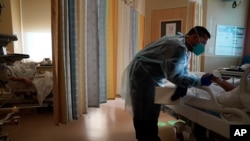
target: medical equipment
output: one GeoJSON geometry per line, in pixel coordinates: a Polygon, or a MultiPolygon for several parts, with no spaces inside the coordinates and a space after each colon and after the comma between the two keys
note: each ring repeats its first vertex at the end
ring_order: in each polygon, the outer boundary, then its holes
{"type": "Polygon", "coordinates": [[[3,132],[2,130],[2,126],[6,124],[12,124],[17,125],[19,122],[20,116],[17,116],[16,113],[18,112],[18,108],[14,107],[10,110],[12,111],[9,113],[4,117],[0,119],[0,139],[4,141],[10,141],[10,140],[7,133],[3,132]]]}
{"type": "MultiPolygon", "coordinates": [[[[5,89],[7,88],[6,83],[8,80],[8,71],[6,71],[7,66],[6,64],[14,62],[17,60],[20,60],[24,58],[28,58],[29,56],[30,55],[20,54],[7,54],[6,47],[10,42],[18,40],[16,39],[18,38],[14,35],[2,34],[0,34],[0,72],[2,77],[0,77],[0,87],[1,91],[0,96],[9,93],[8,90],[6,93],[5,89]]],[[[3,133],[1,129],[4,124],[12,123],[17,124],[20,117],[15,115],[18,111],[19,110],[15,107],[13,107],[12,110],[12,112],[8,113],[4,118],[0,119],[0,139],[2,139],[5,141],[9,141],[8,135],[7,133],[3,133]]]]}

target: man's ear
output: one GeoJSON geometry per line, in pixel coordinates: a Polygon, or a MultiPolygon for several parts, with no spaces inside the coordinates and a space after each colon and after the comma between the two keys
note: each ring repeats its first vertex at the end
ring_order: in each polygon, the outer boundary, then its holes
{"type": "Polygon", "coordinates": [[[193,34],[189,36],[189,42],[193,44],[195,44],[196,43],[198,39],[196,35],[197,34],[193,34]]]}
{"type": "Polygon", "coordinates": [[[200,42],[199,39],[200,38],[198,34],[194,34],[193,39],[196,43],[200,42]]]}
{"type": "Polygon", "coordinates": [[[196,40],[197,37],[196,34],[192,34],[191,36],[190,34],[190,38],[193,40],[196,40]]]}

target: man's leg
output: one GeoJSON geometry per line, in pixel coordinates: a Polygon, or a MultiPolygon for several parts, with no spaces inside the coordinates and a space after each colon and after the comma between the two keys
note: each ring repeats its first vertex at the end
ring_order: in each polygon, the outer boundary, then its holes
{"type": "Polygon", "coordinates": [[[152,81],[152,77],[149,73],[144,71],[144,69],[140,70],[142,71],[138,71],[134,72],[134,79],[132,82],[131,90],[133,90],[131,93],[131,99],[133,110],[133,114],[134,118],[133,119],[136,136],[137,140],[140,141],[160,141],[160,139],[158,135],[158,117],[159,119],[161,105],[157,104],[154,104],[154,98],[155,86],[157,86],[156,81],[152,81]]]}
{"type": "Polygon", "coordinates": [[[160,139],[158,135],[158,124],[157,126],[158,121],[157,120],[155,121],[145,121],[134,118],[133,117],[134,126],[136,133],[136,137],[138,141],[160,141],[160,139]]]}

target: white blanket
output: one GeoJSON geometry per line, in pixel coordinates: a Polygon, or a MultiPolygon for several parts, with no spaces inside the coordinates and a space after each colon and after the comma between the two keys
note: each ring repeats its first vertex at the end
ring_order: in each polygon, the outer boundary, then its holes
{"type": "MultiPolygon", "coordinates": [[[[230,107],[243,109],[245,107],[244,106],[240,97],[239,91],[239,87],[237,87],[231,91],[227,92],[222,88],[219,86],[215,84],[212,84],[208,87],[210,87],[212,91],[213,92],[209,94],[209,92],[202,89],[197,88],[193,87],[188,89],[186,96],[185,96],[181,98],[181,102],[188,103],[189,100],[194,98],[199,99],[211,100],[211,94],[214,95],[214,96],[220,105],[224,107],[230,107]]],[[[175,101],[171,101],[170,97],[174,92],[175,89],[171,86],[172,87],[166,86],[168,87],[156,87],[155,96],[155,103],[160,104],[170,105],[174,105],[180,103],[180,100],[175,101]]]]}
{"type": "Polygon", "coordinates": [[[47,71],[44,73],[44,77],[40,78],[36,78],[32,81],[35,86],[35,87],[37,91],[37,98],[40,105],[44,104],[43,103],[43,102],[48,95],[51,94],[53,87],[53,82],[52,73],[47,71]]]}
{"type": "MultiPolygon", "coordinates": [[[[37,99],[40,105],[42,105],[46,97],[51,93],[53,88],[53,84],[52,73],[48,71],[41,75],[39,74],[38,76],[36,73],[36,63],[32,62],[26,63],[16,61],[12,66],[8,66],[8,67],[10,71],[10,75],[14,76],[15,77],[23,77],[31,79],[35,87],[35,90],[37,94],[37,99]]],[[[31,91],[30,86],[22,82],[18,82],[12,81],[10,80],[7,85],[12,89],[21,89],[26,90],[24,89],[31,91]]]]}

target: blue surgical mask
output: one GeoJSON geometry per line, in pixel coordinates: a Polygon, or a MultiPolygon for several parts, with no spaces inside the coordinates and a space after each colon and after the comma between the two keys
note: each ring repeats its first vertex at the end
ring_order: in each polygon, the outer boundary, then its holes
{"type": "Polygon", "coordinates": [[[197,30],[195,28],[195,30],[198,37],[199,43],[198,45],[197,43],[193,49],[193,53],[198,56],[199,55],[203,53],[204,53],[205,49],[205,45],[201,43],[201,41],[198,34],[197,30]]]}
{"type": "Polygon", "coordinates": [[[198,56],[199,55],[203,53],[204,53],[205,47],[203,46],[205,45],[200,43],[196,45],[193,49],[193,53],[198,56]]]}

